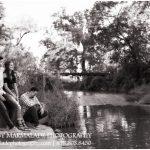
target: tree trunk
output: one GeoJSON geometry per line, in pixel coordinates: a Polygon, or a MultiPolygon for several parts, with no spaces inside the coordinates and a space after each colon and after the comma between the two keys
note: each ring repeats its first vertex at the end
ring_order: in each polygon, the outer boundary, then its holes
{"type": "Polygon", "coordinates": [[[81,62],[82,73],[86,72],[85,63],[85,58],[83,56],[81,62]]]}
{"type": "Polygon", "coordinates": [[[85,56],[86,48],[84,43],[82,43],[83,47],[83,51],[81,61],[81,66],[83,74],[85,71],[86,73],[85,61],[86,61],[85,56]]]}

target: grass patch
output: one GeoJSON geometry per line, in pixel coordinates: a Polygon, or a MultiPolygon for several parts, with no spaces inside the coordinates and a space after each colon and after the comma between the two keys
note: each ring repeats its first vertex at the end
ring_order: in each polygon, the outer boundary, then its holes
{"type": "Polygon", "coordinates": [[[46,107],[48,111],[49,116],[48,125],[52,126],[53,127],[68,127],[74,125],[76,120],[77,120],[77,105],[73,99],[71,99],[67,98],[63,91],[57,90],[59,91],[55,91],[51,92],[49,91],[45,93],[45,99],[46,107]]]}
{"type": "Polygon", "coordinates": [[[67,97],[63,91],[63,87],[60,79],[48,76],[45,76],[45,88],[43,88],[43,78],[43,74],[37,74],[29,76],[27,81],[23,86],[19,86],[19,90],[21,94],[22,93],[26,91],[32,87],[33,86],[34,86],[38,87],[40,91],[39,91],[38,95],[39,101],[40,101],[46,104],[46,108],[48,111],[48,117],[49,117],[48,121],[48,125],[54,127],[52,128],[64,127],[68,127],[74,125],[78,117],[78,113],[77,110],[78,106],[73,98],[72,99],[67,97]],[[43,96],[43,89],[45,91],[43,96]]]}

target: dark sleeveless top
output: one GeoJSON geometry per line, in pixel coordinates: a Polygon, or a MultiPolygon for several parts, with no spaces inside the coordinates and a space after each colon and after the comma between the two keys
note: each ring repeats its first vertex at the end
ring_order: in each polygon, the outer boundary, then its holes
{"type": "MultiPolygon", "coordinates": [[[[6,77],[4,77],[4,83],[7,83],[7,85],[10,90],[14,89],[14,83],[16,83],[16,79],[15,72],[12,72],[9,76],[8,78],[8,75],[5,73],[7,72],[3,72],[6,74],[6,77]]],[[[5,89],[4,88],[4,90],[5,90],[5,89]]]]}

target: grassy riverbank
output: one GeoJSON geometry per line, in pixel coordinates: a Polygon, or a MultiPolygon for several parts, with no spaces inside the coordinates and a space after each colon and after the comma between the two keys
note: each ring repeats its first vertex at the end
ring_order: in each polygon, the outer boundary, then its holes
{"type": "Polygon", "coordinates": [[[48,125],[54,127],[52,128],[56,128],[69,127],[75,125],[75,121],[77,120],[77,105],[73,99],[71,99],[67,98],[63,91],[59,89],[55,89],[53,92],[49,91],[45,93],[45,98],[44,103],[46,104],[46,108],[48,111],[48,117],[49,117],[48,121],[48,125]]]}
{"type": "Polygon", "coordinates": [[[131,90],[130,90],[129,94],[125,96],[126,100],[132,102],[139,101],[143,100],[141,101],[148,101],[149,100],[150,102],[150,94],[149,96],[150,92],[150,84],[144,84],[142,85],[137,87],[131,90]]]}
{"type": "Polygon", "coordinates": [[[28,76],[28,80],[25,83],[25,84],[19,86],[19,90],[21,94],[31,88],[29,87],[35,86],[39,88],[39,90],[38,97],[41,102],[45,103],[48,114],[49,119],[48,120],[48,125],[53,127],[54,128],[62,127],[66,127],[74,125],[78,115],[77,110],[77,106],[76,102],[72,99],[70,99],[64,94],[62,85],[60,81],[57,77],[52,77],[47,75],[43,76],[44,75],[42,74],[31,74],[31,76],[28,76]],[[44,77],[45,83],[45,87],[43,84],[43,77],[44,77]]]}

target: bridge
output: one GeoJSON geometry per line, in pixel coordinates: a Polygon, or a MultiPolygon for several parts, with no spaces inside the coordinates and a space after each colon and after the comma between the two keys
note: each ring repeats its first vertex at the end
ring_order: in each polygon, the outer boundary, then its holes
{"type": "Polygon", "coordinates": [[[71,76],[69,75],[76,76],[103,76],[104,77],[110,75],[110,73],[102,72],[84,72],[80,73],[60,73],[60,75],[65,76],[71,76]]]}

